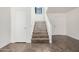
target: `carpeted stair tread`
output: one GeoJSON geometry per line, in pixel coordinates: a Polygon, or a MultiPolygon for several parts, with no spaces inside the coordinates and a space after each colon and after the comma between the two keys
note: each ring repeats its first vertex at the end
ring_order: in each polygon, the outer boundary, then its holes
{"type": "Polygon", "coordinates": [[[47,30],[46,26],[46,22],[35,22],[35,24],[32,37],[32,43],[49,43],[49,39],[47,30]]]}
{"type": "Polygon", "coordinates": [[[49,43],[49,40],[33,40],[32,43],[49,43]]]}
{"type": "Polygon", "coordinates": [[[34,34],[32,38],[48,38],[48,35],[46,34],[36,34],[38,35],[34,34]]]}

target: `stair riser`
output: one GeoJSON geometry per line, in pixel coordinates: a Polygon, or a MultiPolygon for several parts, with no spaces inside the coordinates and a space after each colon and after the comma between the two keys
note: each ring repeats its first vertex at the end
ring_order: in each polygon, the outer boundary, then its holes
{"type": "Polygon", "coordinates": [[[48,36],[48,33],[46,32],[33,32],[33,34],[47,34],[48,36]]]}
{"type": "Polygon", "coordinates": [[[49,40],[49,38],[32,38],[32,40],[49,40]]]}
{"type": "Polygon", "coordinates": [[[50,38],[47,36],[34,36],[31,38],[50,38]]]}
{"type": "Polygon", "coordinates": [[[32,43],[49,43],[49,40],[32,40],[32,43]]]}

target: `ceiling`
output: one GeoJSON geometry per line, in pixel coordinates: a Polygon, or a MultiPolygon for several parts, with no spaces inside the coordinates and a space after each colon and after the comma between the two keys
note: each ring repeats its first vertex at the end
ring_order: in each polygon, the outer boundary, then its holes
{"type": "Polygon", "coordinates": [[[48,13],[65,13],[72,10],[76,8],[77,7],[48,7],[47,12],[48,13]]]}

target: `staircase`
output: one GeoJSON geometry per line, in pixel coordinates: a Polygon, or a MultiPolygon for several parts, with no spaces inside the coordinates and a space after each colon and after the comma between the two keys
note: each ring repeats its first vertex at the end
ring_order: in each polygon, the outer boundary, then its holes
{"type": "Polygon", "coordinates": [[[49,39],[47,31],[46,24],[43,20],[42,22],[35,22],[35,24],[32,37],[32,43],[49,43],[49,39]]]}

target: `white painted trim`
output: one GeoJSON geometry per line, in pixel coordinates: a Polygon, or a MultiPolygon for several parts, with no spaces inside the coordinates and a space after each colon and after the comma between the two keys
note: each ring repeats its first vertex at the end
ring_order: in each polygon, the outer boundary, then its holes
{"type": "Polygon", "coordinates": [[[73,38],[77,40],[79,40],[79,38],[75,36],[70,35],[66,35],[73,38]]]}
{"type": "Polygon", "coordinates": [[[52,28],[48,18],[46,13],[47,9],[46,7],[45,9],[45,19],[47,27],[48,34],[49,36],[49,43],[52,43],[52,28]]]}
{"type": "Polygon", "coordinates": [[[5,42],[5,44],[1,45],[0,48],[2,48],[11,43],[9,42],[5,42]]]}

